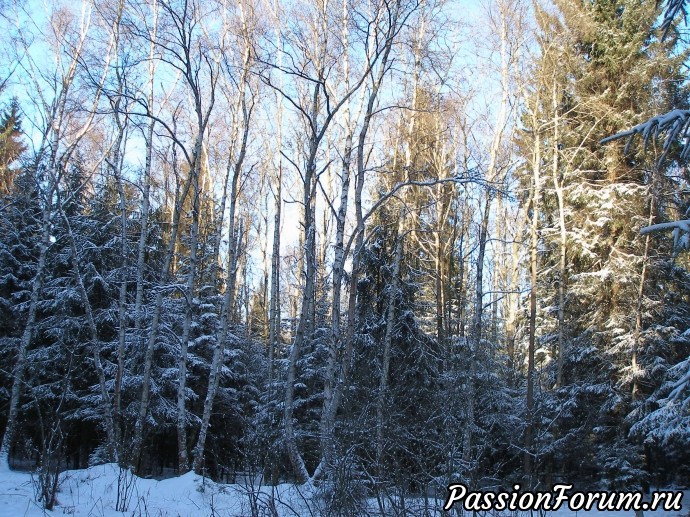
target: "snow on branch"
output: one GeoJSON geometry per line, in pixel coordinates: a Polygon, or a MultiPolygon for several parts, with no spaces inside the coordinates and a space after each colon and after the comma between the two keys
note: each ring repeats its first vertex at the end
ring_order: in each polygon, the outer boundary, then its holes
{"type": "MultiPolygon", "coordinates": [[[[658,141],[664,135],[661,157],[659,159],[659,166],[664,160],[673,143],[682,137],[682,148],[679,159],[686,162],[690,157],[690,110],[675,109],[667,113],[653,117],[643,123],[637,125],[628,130],[616,134],[601,140],[601,144],[605,144],[615,140],[627,138],[627,141],[624,152],[628,154],[629,148],[637,135],[641,135],[646,149],[650,141],[658,141]]],[[[643,235],[653,232],[673,229],[674,249],[690,249],[690,219],[652,225],[641,229],[640,233],[643,235]]]]}
{"type": "Polygon", "coordinates": [[[680,12],[685,20],[685,18],[687,13],[685,3],[686,5],[687,0],[664,0],[665,6],[666,4],[663,21],[661,25],[662,35],[662,39],[665,39],[669,31],[673,21],[680,12]]]}
{"type": "Polygon", "coordinates": [[[645,227],[640,230],[640,234],[643,235],[658,231],[673,230],[674,247],[676,250],[681,249],[686,249],[690,248],[690,219],[683,220],[673,221],[670,222],[657,224],[645,227]]]}
{"type": "Polygon", "coordinates": [[[670,229],[679,229],[686,232],[690,232],[690,219],[685,220],[673,221],[672,222],[656,224],[642,228],[640,232],[642,235],[658,231],[662,231],[670,229]]]}
{"type": "MultiPolygon", "coordinates": [[[[662,133],[666,133],[666,138],[664,142],[664,155],[668,150],[672,142],[679,136],[684,137],[681,159],[687,159],[690,154],[690,132],[688,132],[688,125],[690,118],[690,110],[675,109],[667,113],[652,118],[628,130],[616,134],[601,140],[601,145],[622,138],[629,138],[626,147],[626,153],[634,137],[638,134],[642,135],[646,147],[650,139],[658,139],[662,133]]],[[[665,9],[662,23],[660,27],[662,31],[662,40],[666,38],[673,22],[679,13],[686,19],[687,12],[686,5],[689,0],[657,0],[657,4],[665,4],[665,9]]]]}
{"type": "Polygon", "coordinates": [[[625,149],[626,154],[636,135],[641,135],[643,139],[646,148],[650,141],[657,141],[663,133],[665,136],[663,143],[663,153],[660,160],[663,160],[674,141],[681,136],[683,139],[683,148],[679,159],[687,160],[690,155],[690,110],[676,109],[664,114],[653,117],[648,120],[629,129],[618,133],[601,140],[601,144],[605,144],[615,140],[626,138],[628,139],[625,149]]]}

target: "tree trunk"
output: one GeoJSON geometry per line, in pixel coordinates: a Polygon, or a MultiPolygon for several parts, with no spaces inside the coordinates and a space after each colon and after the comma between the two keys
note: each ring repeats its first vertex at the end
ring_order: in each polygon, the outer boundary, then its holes
{"type": "Polygon", "coordinates": [[[0,472],[9,470],[9,453],[16,434],[20,395],[24,384],[24,373],[26,366],[26,353],[32,341],[39,299],[44,281],[47,251],[50,245],[50,234],[52,210],[52,200],[55,184],[51,181],[46,193],[46,199],[42,213],[42,224],[39,256],[33,283],[27,319],[18,348],[9,403],[7,421],[0,448],[0,472]]]}
{"type": "Polygon", "coordinates": [[[122,426],[123,420],[122,416],[121,399],[122,383],[125,366],[127,322],[126,302],[127,294],[127,280],[128,274],[127,269],[129,265],[128,254],[126,199],[121,175],[122,169],[122,159],[120,151],[124,135],[124,128],[117,116],[117,121],[119,128],[118,138],[114,147],[113,172],[116,180],[120,206],[121,244],[120,283],[118,305],[118,339],[117,366],[113,396],[113,411],[115,442],[117,449],[117,458],[121,458],[120,450],[122,445],[122,426]]]}
{"type": "Polygon", "coordinates": [[[186,473],[189,469],[189,461],[187,447],[187,433],[186,388],[187,364],[188,348],[190,336],[194,306],[195,290],[195,281],[197,261],[197,246],[199,231],[199,178],[201,166],[202,134],[198,134],[194,154],[194,162],[192,171],[193,181],[192,223],[190,238],[190,252],[186,284],[185,288],[186,308],[180,345],[180,356],[178,360],[177,424],[178,452],[178,473],[186,473]]]}
{"type": "Polygon", "coordinates": [[[144,359],[142,379],[142,388],[140,396],[139,408],[134,427],[134,432],[129,463],[134,466],[138,463],[143,442],[144,425],[150,402],[150,386],[154,352],[159,329],[163,303],[164,291],[161,287],[166,285],[169,280],[170,272],[174,256],[182,208],[192,183],[193,175],[190,170],[190,174],[183,186],[182,191],[178,193],[173,213],[170,239],[167,245],[164,257],[161,282],[155,298],[153,314],[144,359]]]}
{"type": "Polygon", "coordinates": [[[273,394],[275,352],[281,340],[280,277],[280,239],[282,204],[282,116],[283,108],[282,97],[279,102],[277,119],[278,131],[278,141],[277,145],[278,165],[273,187],[274,205],[274,221],[271,260],[271,283],[270,290],[268,352],[268,391],[273,394]]]}
{"type": "MultiPolygon", "coordinates": [[[[632,400],[636,401],[638,397],[639,387],[639,374],[638,359],[640,336],[642,328],[642,320],[644,293],[650,249],[650,234],[645,235],[645,243],[644,254],[642,258],[643,262],[637,296],[635,325],[633,337],[633,345],[631,362],[632,376],[632,400]]],[[[654,182],[650,187],[651,192],[650,205],[650,211],[647,226],[652,226],[654,223],[655,203],[654,182]]]]}
{"type": "Polygon", "coordinates": [[[558,350],[557,371],[556,388],[562,386],[563,380],[563,367],[565,347],[565,299],[567,276],[566,263],[567,235],[566,230],[563,185],[559,170],[559,108],[557,84],[554,80],[552,87],[552,108],[554,112],[553,122],[554,126],[554,143],[552,165],[552,177],[558,205],[560,238],[559,243],[559,274],[558,297],[558,350]]]}
{"type": "Polygon", "coordinates": [[[473,428],[475,424],[475,415],[476,393],[475,379],[477,372],[477,358],[481,345],[483,317],[483,298],[484,294],[483,287],[484,263],[485,253],[488,236],[488,231],[492,199],[488,192],[485,197],[485,205],[480,229],[478,247],[474,313],[469,342],[469,364],[466,384],[467,388],[466,401],[466,419],[463,437],[463,460],[468,466],[472,459],[473,435],[473,428]]]}
{"type": "MultiPolygon", "coordinates": [[[[345,130],[345,137],[344,148],[341,163],[341,181],[340,202],[336,216],[336,231],[334,247],[331,305],[331,339],[327,367],[327,376],[324,383],[322,412],[320,425],[322,462],[328,468],[332,467],[332,460],[334,453],[333,433],[335,414],[332,410],[335,385],[338,381],[337,361],[342,343],[341,328],[341,294],[345,263],[344,234],[348,208],[352,156],[353,148],[353,130],[349,108],[346,104],[343,111],[343,126],[345,130]]],[[[346,91],[350,89],[348,49],[349,33],[348,22],[349,18],[347,1],[342,1],[342,17],[343,21],[341,33],[345,50],[343,61],[343,74],[346,91]]]]}
{"type": "MultiPolygon", "coordinates": [[[[303,484],[308,481],[309,475],[297,445],[293,419],[294,407],[294,386],[296,379],[296,367],[306,335],[310,333],[313,323],[311,318],[315,285],[316,266],[315,261],[315,223],[313,219],[313,205],[314,197],[312,193],[317,147],[318,143],[313,139],[310,143],[309,156],[306,163],[303,186],[303,229],[305,235],[304,250],[304,287],[302,297],[301,310],[292,347],[288,359],[288,367],[284,407],[284,421],[287,453],[291,463],[298,483],[303,484]]],[[[318,102],[318,86],[315,86],[314,105],[318,102]]]]}
{"type": "Polygon", "coordinates": [[[202,473],[206,439],[216,393],[218,388],[224,356],[225,346],[228,336],[230,322],[235,309],[235,296],[238,261],[238,237],[236,233],[235,222],[239,189],[239,180],[246,155],[249,132],[249,115],[244,98],[241,103],[243,116],[243,134],[238,156],[233,165],[232,157],[228,157],[228,170],[232,169],[231,190],[230,192],[228,250],[226,288],[220,312],[219,330],[216,336],[216,341],[209,376],[207,392],[204,402],[200,428],[193,454],[193,470],[198,473],[202,473]]]}
{"type": "Polygon", "coordinates": [[[395,310],[396,303],[399,298],[400,268],[403,252],[403,241],[405,234],[405,211],[401,208],[398,223],[398,227],[391,283],[388,287],[389,291],[385,332],[383,342],[382,366],[376,405],[376,462],[379,473],[383,474],[383,455],[385,446],[384,439],[384,409],[388,388],[388,380],[390,365],[390,359],[392,343],[392,338],[396,315],[395,310]]]}
{"type": "Polygon", "coordinates": [[[527,377],[526,408],[526,425],[524,441],[524,474],[527,482],[531,484],[533,450],[533,429],[534,421],[533,417],[534,403],[534,361],[536,341],[536,321],[537,303],[536,299],[538,264],[538,237],[541,191],[540,193],[541,146],[536,109],[537,102],[532,114],[533,129],[536,133],[534,141],[534,148],[532,160],[533,183],[532,212],[530,234],[530,303],[527,377]]]}
{"type": "Polygon", "coordinates": [[[67,229],[70,247],[72,268],[80,297],[86,314],[90,340],[93,351],[94,364],[99,382],[102,409],[106,433],[109,458],[119,461],[118,454],[117,438],[112,411],[112,403],[107,388],[105,374],[100,357],[101,342],[99,338],[91,306],[82,278],[79,267],[78,254],[74,237],[69,221],[61,206],[58,206],[67,229]]]}
{"type": "MultiPolygon", "coordinates": [[[[146,146],[145,165],[143,176],[144,181],[141,206],[140,231],[137,254],[136,287],[134,319],[137,335],[142,327],[143,316],[144,286],[144,275],[146,252],[146,245],[148,237],[148,221],[150,209],[150,200],[151,174],[153,159],[153,141],[155,122],[153,118],[149,117],[145,142],[146,146]]],[[[157,28],[157,5],[154,0],[152,18],[152,27],[150,35],[149,60],[148,94],[147,105],[150,111],[153,107],[154,99],[155,51],[155,35],[157,28]]],[[[149,116],[153,114],[149,111],[149,116]]]]}
{"type": "MultiPolygon", "coordinates": [[[[49,156],[46,168],[49,176],[42,216],[41,239],[38,262],[31,295],[27,320],[20,342],[15,365],[6,426],[0,446],[0,471],[9,469],[9,452],[16,433],[19,402],[26,363],[26,353],[33,337],[39,299],[45,273],[46,256],[51,237],[50,233],[53,196],[58,187],[57,167],[60,162],[67,161],[91,126],[100,97],[110,61],[114,40],[114,35],[110,40],[105,59],[104,72],[98,85],[91,109],[85,121],[79,130],[71,134],[71,142],[58,161],[58,154],[69,91],[73,83],[78,63],[82,56],[83,47],[90,27],[90,20],[82,19],[78,39],[70,44],[72,50],[67,68],[63,76],[56,82],[59,86],[49,113],[42,150],[49,149],[49,156]],[[51,142],[47,141],[49,134],[51,142]]],[[[29,73],[33,81],[38,85],[32,69],[29,73]]],[[[65,36],[55,34],[60,38],[65,36]]],[[[38,154],[40,160],[42,152],[38,154]]]]}

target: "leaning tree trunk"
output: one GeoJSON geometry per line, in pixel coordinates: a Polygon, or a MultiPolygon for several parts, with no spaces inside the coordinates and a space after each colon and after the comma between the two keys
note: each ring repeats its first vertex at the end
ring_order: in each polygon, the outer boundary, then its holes
{"type": "MultiPolygon", "coordinates": [[[[326,378],[324,382],[322,410],[320,428],[322,463],[331,468],[334,451],[333,428],[334,422],[331,413],[334,391],[338,376],[337,367],[337,360],[342,341],[341,330],[341,294],[345,260],[344,237],[348,206],[353,146],[353,131],[349,108],[346,104],[343,113],[343,124],[346,133],[342,158],[340,202],[336,216],[336,231],[334,247],[331,307],[331,336],[326,374],[326,378]]],[[[342,5],[343,9],[343,18],[342,35],[344,48],[348,48],[348,4],[345,0],[342,5]]],[[[343,73],[346,91],[350,89],[349,76],[349,58],[346,50],[343,61],[343,73]]]]}
{"type": "Polygon", "coordinates": [[[17,419],[22,385],[24,384],[24,373],[26,366],[26,354],[32,339],[35,326],[39,299],[44,280],[47,251],[50,245],[50,234],[53,196],[57,188],[57,168],[60,160],[67,159],[90,128],[95,114],[110,63],[114,41],[114,33],[111,37],[104,62],[104,70],[97,87],[92,106],[82,127],[72,135],[72,141],[58,160],[58,149],[60,145],[62,127],[65,117],[69,91],[73,83],[90,26],[89,22],[82,24],[78,38],[74,43],[69,63],[64,75],[58,83],[60,89],[56,91],[56,95],[50,111],[46,135],[50,135],[50,143],[44,140],[43,151],[47,146],[50,150],[47,168],[49,179],[42,213],[41,238],[39,246],[39,256],[31,294],[27,319],[18,348],[9,403],[7,422],[0,446],[0,471],[9,469],[9,452],[17,430],[17,419]]]}
{"type": "Polygon", "coordinates": [[[58,207],[67,229],[70,247],[72,268],[78,292],[85,310],[88,330],[92,348],[94,364],[99,383],[101,398],[101,408],[104,420],[107,439],[108,452],[109,458],[118,461],[117,433],[115,427],[112,410],[112,404],[107,387],[105,373],[100,356],[100,349],[101,345],[90,302],[84,285],[79,266],[78,256],[74,235],[67,217],[62,208],[58,207]]]}
{"type": "Polygon", "coordinates": [[[245,107],[243,109],[245,115],[243,137],[238,157],[234,165],[230,157],[228,161],[228,168],[232,170],[229,212],[229,233],[228,240],[229,244],[227,264],[227,282],[222,304],[218,331],[210,371],[207,392],[204,402],[200,428],[193,454],[193,471],[201,473],[203,466],[205,444],[215,397],[218,387],[231,316],[234,312],[234,308],[238,259],[237,254],[238,250],[235,223],[239,183],[239,179],[246,154],[249,131],[249,122],[245,107]]]}
{"type": "Polygon", "coordinates": [[[137,416],[134,427],[134,434],[132,442],[130,463],[134,466],[138,463],[143,442],[145,420],[150,403],[151,378],[155,346],[159,330],[164,298],[164,291],[163,287],[168,281],[175,250],[183,204],[189,191],[194,176],[191,172],[183,187],[182,191],[178,193],[173,214],[170,239],[167,245],[164,257],[161,282],[155,298],[152,320],[145,352],[142,379],[142,386],[137,416]]]}
{"type": "Polygon", "coordinates": [[[197,260],[197,246],[199,231],[199,181],[202,144],[202,135],[199,134],[195,148],[193,172],[193,186],[192,221],[190,240],[190,251],[186,285],[185,290],[186,305],[185,316],[180,344],[180,355],[178,359],[177,423],[178,451],[178,471],[183,474],[189,470],[189,461],[187,447],[187,421],[186,396],[187,358],[194,306],[194,295],[197,260]]]}
{"type": "Polygon", "coordinates": [[[315,290],[316,271],[315,256],[315,227],[313,203],[314,197],[312,193],[317,147],[317,142],[312,138],[304,176],[303,189],[303,226],[305,235],[304,250],[304,287],[300,315],[295,333],[294,341],[289,353],[284,405],[284,422],[287,453],[293,468],[298,483],[302,484],[308,482],[309,476],[306,466],[298,448],[293,418],[294,412],[294,396],[297,368],[297,364],[304,341],[313,324],[310,318],[315,290]]]}
{"type": "Polygon", "coordinates": [[[47,251],[50,245],[50,233],[52,210],[52,200],[54,184],[50,183],[48,190],[42,216],[41,240],[39,246],[39,257],[33,282],[27,319],[18,348],[9,403],[7,421],[0,448],[0,472],[9,470],[9,453],[16,434],[19,401],[24,381],[24,373],[26,366],[26,354],[32,340],[40,294],[42,289],[45,273],[47,251]]]}
{"type": "MultiPolygon", "coordinates": [[[[324,403],[322,415],[321,437],[322,457],[313,477],[319,477],[332,463],[335,420],[349,375],[349,368],[352,361],[355,329],[356,295],[364,237],[364,220],[362,208],[362,197],[365,175],[365,143],[374,113],[376,103],[387,69],[390,54],[398,26],[399,12],[396,10],[389,26],[377,74],[374,77],[372,69],[372,88],[368,96],[362,127],[359,132],[356,153],[356,170],[354,199],[356,220],[355,231],[355,242],[349,286],[347,325],[344,340],[340,329],[341,289],[347,251],[343,246],[344,229],[347,210],[353,134],[349,127],[348,116],[347,132],[343,157],[343,182],[341,194],[341,201],[338,213],[333,274],[332,325],[333,343],[343,347],[339,368],[335,363],[335,351],[331,351],[328,373],[333,376],[326,384],[324,391],[324,403]]],[[[343,2],[343,9],[347,8],[343,2]]]]}

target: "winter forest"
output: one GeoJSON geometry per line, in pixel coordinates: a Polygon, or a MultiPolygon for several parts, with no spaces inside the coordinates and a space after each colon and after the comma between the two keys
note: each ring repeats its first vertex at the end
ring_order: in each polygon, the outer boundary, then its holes
{"type": "Polygon", "coordinates": [[[0,16],[0,469],[37,471],[45,508],[54,506],[59,472],[112,462],[140,476],[168,477],[192,471],[230,484],[247,472],[266,483],[323,486],[330,514],[359,515],[358,501],[374,496],[405,516],[405,497],[443,496],[449,483],[494,489],[518,483],[537,490],[564,481],[585,489],[632,490],[690,484],[690,220],[688,44],[683,0],[118,0],[113,2],[2,0],[0,16]]]}

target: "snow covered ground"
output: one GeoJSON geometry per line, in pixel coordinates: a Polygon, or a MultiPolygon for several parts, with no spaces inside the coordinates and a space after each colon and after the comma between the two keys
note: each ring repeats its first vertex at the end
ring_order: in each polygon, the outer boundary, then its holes
{"type": "Polygon", "coordinates": [[[302,497],[291,485],[264,488],[263,492],[253,491],[249,486],[217,484],[192,473],[160,481],[135,477],[112,464],[106,464],[83,470],[67,471],[62,474],[57,505],[52,512],[45,512],[37,499],[35,490],[36,480],[29,473],[19,472],[0,473],[0,516],[76,515],[81,516],[161,516],[237,516],[272,515],[267,511],[262,511],[264,507],[269,508],[272,493],[276,505],[287,507],[279,515],[301,515],[301,511],[308,510],[305,506],[308,497],[302,497]],[[252,513],[252,501],[257,511],[252,513]],[[293,507],[295,511],[291,513],[288,507],[293,507]]]}
{"type": "MultiPolygon", "coordinates": [[[[111,463],[76,471],[67,471],[62,474],[57,504],[52,512],[46,512],[37,500],[35,477],[26,472],[0,472],[0,517],[59,515],[94,516],[143,516],[168,517],[185,516],[262,517],[313,516],[326,515],[324,500],[316,489],[307,489],[286,484],[273,487],[258,488],[250,483],[230,485],[215,483],[192,473],[178,477],[159,481],[134,477],[111,463]]],[[[408,515],[425,515],[423,507],[429,504],[421,500],[407,500],[408,515]]],[[[690,494],[686,493],[682,513],[645,512],[645,516],[677,515],[690,516],[690,494]]],[[[362,510],[362,515],[379,515],[378,503],[371,499],[362,510]]],[[[591,516],[631,516],[632,512],[593,512],[584,512],[591,516]]],[[[559,510],[554,517],[575,515],[575,511],[559,510]]],[[[443,503],[438,501],[436,515],[441,515],[439,510],[443,503]]]]}

